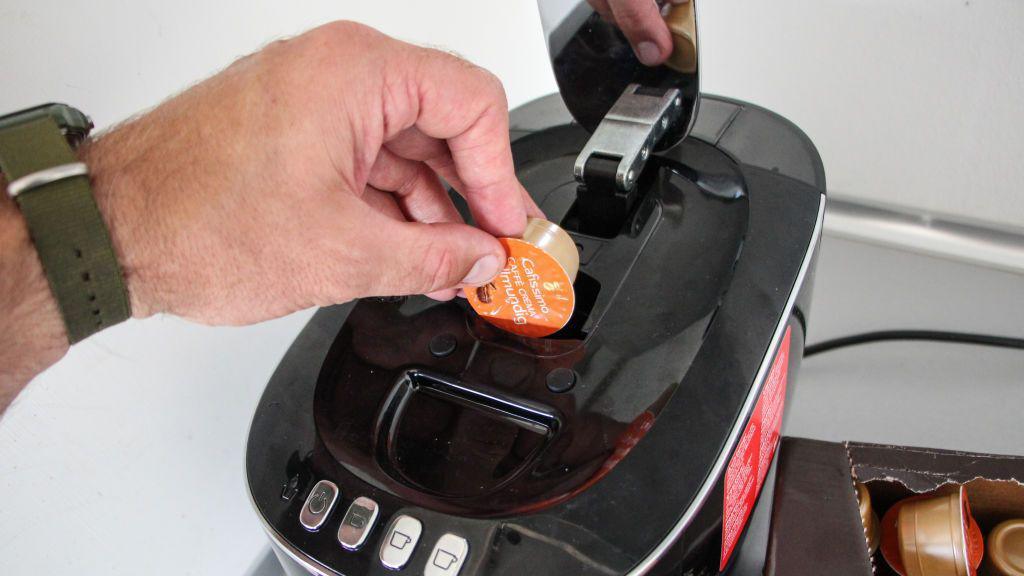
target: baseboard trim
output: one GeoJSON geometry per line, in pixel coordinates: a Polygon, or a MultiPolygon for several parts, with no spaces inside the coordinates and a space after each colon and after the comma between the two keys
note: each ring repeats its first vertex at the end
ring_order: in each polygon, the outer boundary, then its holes
{"type": "Polygon", "coordinates": [[[972,223],[960,222],[944,217],[869,204],[841,197],[830,196],[824,224],[825,234],[878,244],[976,264],[1017,273],[1024,273],[1024,233],[996,229],[972,223]]]}

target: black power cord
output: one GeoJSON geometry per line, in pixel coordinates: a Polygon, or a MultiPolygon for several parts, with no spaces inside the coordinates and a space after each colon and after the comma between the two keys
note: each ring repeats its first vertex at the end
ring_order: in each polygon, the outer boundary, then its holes
{"type": "Polygon", "coordinates": [[[863,333],[827,340],[806,346],[804,352],[804,357],[808,357],[825,352],[850,346],[874,342],[899,340],[912,341],[933,341],[982,345],[1018,349],[1024,349],[1024,339],[990,335],[945,331],[923,330],[888,330],[863,333]]]}

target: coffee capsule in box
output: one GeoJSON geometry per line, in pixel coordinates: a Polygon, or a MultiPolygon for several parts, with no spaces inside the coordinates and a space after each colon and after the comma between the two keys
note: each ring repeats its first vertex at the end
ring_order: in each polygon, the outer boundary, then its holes
{"type": "Polygon", "coordinates": [[[886,513],[881,524],[882,536],[881,547],[884,558],[894,570],[902,576],[974,576],[984,553],[984,546],[979,528],[971,515],[965,489],[961,486],[956,492],[942,495],[924,495],[907,498],[893,505],[886,513]]]}
{"type": "Polygon", "coordinates": [[[575,307],[574,283],[579,266],[579,253],[574,241],[562,228],[546,220],[530,218],[522,238],[499,238],[507,254],[506,266],[496,278],[484,286],[465,289],[468,302],[483,319],[509,332],[530,337],[544,337],[555,333],[567,324],[575,307]]]}
{"type": "Polygon", "coordinates": [[[862,524],[864,528],[865,536],[869,550],[869,555],[873,555],[876,551],[879,545],[880,532],[878,516],[873,509],[869,492],[867,488],[864,484],[857,482],[856,487],[859,504],[859,510],[862,524]]]}
{"type": "Polygon", "coordinates": [[[1014,519],[1002,522],[992,529],[987,539],[985,564],[987,568],[987,573],[993,576],[1024,576],[1024,519],[1014,519]]]}

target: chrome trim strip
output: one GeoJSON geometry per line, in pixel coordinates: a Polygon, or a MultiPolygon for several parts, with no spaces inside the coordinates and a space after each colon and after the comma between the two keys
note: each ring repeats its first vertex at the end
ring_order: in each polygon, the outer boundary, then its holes
{"type": "Polygon", "coordinates": [[[684,530],[688,527],[705,503],[727,464],[738,438],[747,422],[761,391],[772,360],[782,338],[789,319],[820,239],[825,211],[826,198],[822,194],[820,202],[814,231],[795,283],[787,302],[786,307],[755,378],[754,388],[748,396],[736,421],[728,437],[726,445],[731,449],[724,450],[719,456],[694,499],[670,532],[653,551],[628,572],[628,576],[638,576],[648,573],[676,542],[684,530]]]}
{"type": "Polygon", "coordinates": [[[834,195],[829,198],[827,223],[825,233],[832,236],[984,266],[1016,273],[1024,272],[1024,230],[1016,230],[982,222],[972,222],[968,220],[861,200],[849,197],[838,197],[834,195]]]}

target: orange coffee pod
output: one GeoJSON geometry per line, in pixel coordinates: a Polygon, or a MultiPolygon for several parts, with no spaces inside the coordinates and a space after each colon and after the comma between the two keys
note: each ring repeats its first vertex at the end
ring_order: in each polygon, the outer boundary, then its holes
{"type": "Polygon", "coordinates": [[[546,220],[530,218],[522,238],[499,238],[507,253],[506,265],[500,274],[487,285],[465,289],[468,302],[483,319],[506,331],[529,337],[549,336],[564,327],[571,317],[575,306],[575,296],[573,286],[579,266],[579,253],[574,241],[562,228],[546,220]]]}
{"type": "Polygon", "coordinates": [[[965,489],[961,486],[957,492],[939,496],[915,496],[899,502],[889,509],[882,521],[882,538],[881,547],[883,555],[892,568],[902,576],[974,576],[984,553],[984,546],[979,528],[971,515],[965,489]]]}
{"type": "Polygon", "coordinates": [[[999,524],[989,532],[986,549],[986,561],[987,573],[996,576],[1024,576],[1024,519],[1014,519],[1005,521],[999,524]]]}

